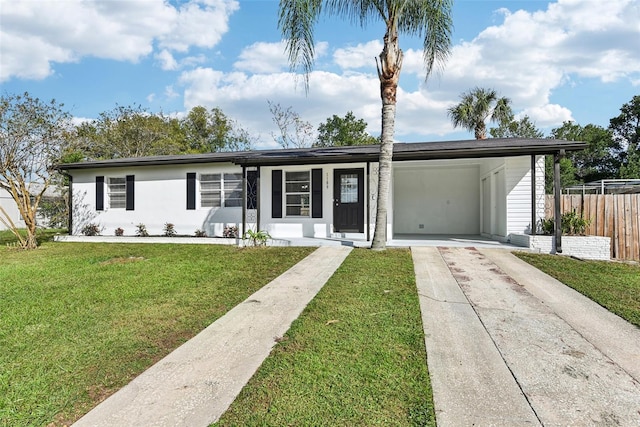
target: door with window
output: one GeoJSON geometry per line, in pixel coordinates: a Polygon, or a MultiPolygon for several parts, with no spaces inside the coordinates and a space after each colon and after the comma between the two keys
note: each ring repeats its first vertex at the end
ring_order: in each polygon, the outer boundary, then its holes
{"type": "Polygon", "coordinates": [[[364,169],[336,169],[334,172],[334,199],[333,220],[335,232],[364,232],[364,169]]]}

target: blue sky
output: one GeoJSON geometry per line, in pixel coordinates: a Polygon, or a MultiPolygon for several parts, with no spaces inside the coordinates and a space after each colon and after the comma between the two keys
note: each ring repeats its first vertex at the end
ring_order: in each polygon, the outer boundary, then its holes
{"type": "MultiPolygon", "coordinates": [[[[379,135],[381,107],[374,58],[380,53],[384,27],[375,23],[364,29],[341,20],[322,19],[316,29],[317,57],[308,95],[304,90],[301,77],[290,73],[277,25],[278,1],[212,0],[171,1],[153,0],[0,0],[0,82],[2,94],[28,92],[43,99],[56,98],[79,120],[94,118],[118,105],[140,105],[153,112],[181,115],[196,105],[219,107],[258,139],[257,148],[272,147],[274,127],[267,100],[293,109],[315,127],[334,114],[342,116],[349,110],[369,123],[368,131],[379,135]]],[[[545,133],[567,120],[606,126],[622,105],[640,92],[640,8],[638,0],[560,0],[556,1],[454,0],[454,29],[452,54],[440,73],[432,75],[425,85],[420,49],[421,40],[401,36],[400,44],[405,56],[398,97],[396,139],[404,142],[469,139],[473,134],[452,128],[445,109],[457,102],[461,93],[475,86],[489,87],[510,98],[518,117],[527,114],[545,133]]]]}

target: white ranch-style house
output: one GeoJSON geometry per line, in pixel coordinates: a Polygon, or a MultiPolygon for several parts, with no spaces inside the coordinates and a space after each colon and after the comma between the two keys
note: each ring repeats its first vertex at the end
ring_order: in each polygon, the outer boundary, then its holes
{"type": "MultiPolygon", "coordinates": [[[[210,237],[221,237],[226,226],[237,226],[241,234],[248,229],[267,231],[273,238],[282,239],[303,237],[371,240],[376,212],[379,145],[363,146],[249,151],[104,160],[58,165],[71,179],[72,208],[70,234],[79,235],[86,224],[97,224],[105,235],[113,235],[116,228],[122,228],[125,235],[134,235],[138,224],[144,224],[150,234],[162,235],[165,223],[173,223],[178,234],[193,235],[195,230],[202,230],[210,237]]],[[[508,242],[515,235],[535,233],[536,224],[544,215],[544,155],[555,155],[556,167],[563,152],[584,149],[585,143],[547,139],[527,139],[512,138],[422,143],[395,143],[394,148],[391,193],[388,207],[387,240],[409,238],[424,235],[472,235],[508,242]]]]}

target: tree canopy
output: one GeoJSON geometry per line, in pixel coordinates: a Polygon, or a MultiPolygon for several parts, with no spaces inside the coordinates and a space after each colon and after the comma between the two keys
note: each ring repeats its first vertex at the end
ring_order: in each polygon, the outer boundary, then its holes
{"type": "Polygon", "coordinates": [[[505,121],[501,122],[497,128],[492,128],[488,131],[493,138],[542,138],[544,135],[529,118],[530,117],[525,115],[522,119],[518,120],[505,121]]]}
{"type": "Polygon", "coordinates": [[[379,139],[372,136],[366,131],[367,124],[364,119],[357,119],[353,113],[349,110],[343,118],[334,115],[326,120],[325,123],[321,123],[318,128],[318,137],[314,145],[318,147],[363,145],[379,143],[379,139]]]}
{"type": "Polygon", "coordinates": [[[636,179],[640,178],[640,95],[634,95],[630,102],[623,104],[620,110],[620,115],[611,119],[609,129],[612,133],[613,141],[620,147],[620,178],[636,179]]]}
{"type": "Polygon", "coordinates": [[[21,95],[1,95],[0,100],[0,188],[9,193],[15,202],[26,226],[27,236],[23,237],[16,224],[5,210],[0,206],[0,220],[17,237],[20,247],[31,250],[37,246],[36,235],[37,220],[36,215],[40,202],[55,176],[54,166],[62,157],[67,147],[71,128],[71,116],[63,109],[63,105],[54,100],[44,102],[25,93],[21,95]]]}
{"type": "Polygon", "coordinates": [[[219,108],[208,110],[200,105],[192,108],[183,119],[162,114],[152,114],[139,106],[118,106],[112,110],[100,114],[99,118],[79,125],[76,130],[76,150],[84,154],[86,159],[100,159],[123,158],[147,156],[245,150],[251,147],[253,140],[249,133],[240,126],[236,121],[231,119],[219,108]]]}

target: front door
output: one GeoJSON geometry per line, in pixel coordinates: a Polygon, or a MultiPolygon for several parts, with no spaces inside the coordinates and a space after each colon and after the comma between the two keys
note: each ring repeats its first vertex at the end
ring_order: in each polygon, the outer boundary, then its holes
{"type": "Polygon", "coordinates": [[[364,232],[364,169],[336,169],[334,172],[334,201],[333,220],[335,232],[364,232]]]}

